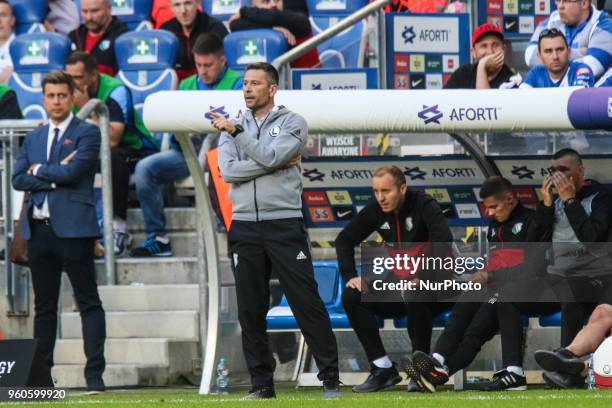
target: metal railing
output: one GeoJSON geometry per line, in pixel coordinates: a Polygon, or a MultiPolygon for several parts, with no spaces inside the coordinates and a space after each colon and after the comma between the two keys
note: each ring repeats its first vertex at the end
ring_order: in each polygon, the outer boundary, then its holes
{"type": "MultiPolygon", "coordinates": [[[[281,73],[281,77],[285,77],[289,71],[283,68],[296,59],[307,53],[320,44],[348,28],[354,25],[366,17],[377,12],[393,0],[377,0],[356,11],[342,20],[337,24],[328,28],[320,33],[301,44],[294,47],[282,55],[276,58],[272,63],[277,69],[281,73]]],[[[384,49],[384,47],[379,47],[379,50],[384,49]]],[[[379,35],[379,38],[383,37],[379,35]]]]}
{"type": "Polygon", "coordinates": [[[107,285],[116,285],[115,264],[115,257],[113,245],[113,231],[112,227],[113,213],[113,207],[112,188],[106,188],[112,186],[111,156],[110,139],[110,120],[109,111],[105,103],[98,99],[92,99],[83,106],[77,115],[78,118],[84,120],[94,113],[98,116],[101,135],[100,156],[100,163],[102,179],[102,183],[103,217],[104,221],[103,234],[105,246],[105,266],[107,285]]]}
{"type": "MultiPolygon", "coordinates": [[[[14,228],[13,206],[14,198],[11,180],[15,161],[19,154],[20,140],[31,131],[47,122],[47,120],[0,120],[0,143],[2,163],[2,197],[1,210],[5,256],[5,279],[6,289],[5,294],[8,304],[7,315],[22,316],[29,314],[29,281],[26,269],[14,264],[9,261],[9,250],[14,228]]],[[[98,116],[101,135],[100,159],[102,178],[102,190],[104,222],[104,239],[106,243],[105,264],[107,284],[112,285],[116,283],[115,268],[115,259],[112,247],[113,238],[112,227],[113,210],[112,205],[112,189],[103,187],[112,185],[111,170],[109,112],[105,104],[97,99],[89,101],[76,116],[80,119],[85,119],[94,113],[98,116]]]]}

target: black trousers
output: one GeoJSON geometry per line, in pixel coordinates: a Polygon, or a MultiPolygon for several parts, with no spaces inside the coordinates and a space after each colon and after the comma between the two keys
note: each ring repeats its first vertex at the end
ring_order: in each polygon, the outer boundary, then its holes
{"type": "Polygon", "coordinates": [[[39,341],[40,352],[44,355],[49,366],[53,367],[53,354],[57,330],[57,317],[62,268],[64,268],[70,280],[80,312],[85,353],[87,360],[85,368],[85,378],[88,383],[100,381],[105,368],[104,345],[106,337],[105,322],[105,315],[98,292],[95,276],[93,248],[93,238],[79,238],[69,239],[57,237],[50,226],[41,221],[31,220],[31,238],[28,242],[29,265],[31,272],[35,300],[34,335],[39,341]]]}
{"type": "Polygon", "coordinates": [[[496,303],[462,302],[454,304],[451,316],[448,321],[434,348],[434,352],[443,356],[450,375],[468,366],[473,360],[486,342],[493,338],[499,329],[496,303]]]}
{"type": "Polygon", "coordinates": [[[146,151],[139,151],[128,148],[120,147],[111,149],[112,194],[113,192],[113,211],[115,216],[125,220],[127,217],[129,182],[130,175],[133,173],[137,162],[150,153],[146,151]]]}
{"type": "Polygon", "coordinates": [[[433,320],[438,313],[451,307],[452,303],[424,302],[403,302],[401,299],[395,302],[364,301],[360,292],[354,289],[347,288],[343,293],[342,297],[343,305],[350,323],[363,347],[370,362],[386,355],[379,332],[379,321],[377,317],[386,318],[397,318],[406,316],[408,320],[407,330],[412,344],[412,351],[418,350],[429,353],[431,341],[433,320]]]}
{"type": "Polygon", "coordinates": [[[598,304],[605,303],[610,304],[612,301],[612,278],[608,275],[595,278],[587,278],[569,279],[566,283],[565,291],[561,291],[560,299],[562,300],[561,307],[562,316],[561,323],[561,346],[564,347],[568,346],[582,328],[592,312],[598,304]],[[592,299],[592,302],[585,302],[586,299],[592,299]]]}
{"type": "Polygon", "coordinates": [[[306,233],[300,218],[254,222],[233,221],[229,234],[230,250],[236,285],[239,321],[242,329],[242,341],[244,354],[253,387],[273,385],[273,375],[275,367],[275,361],[270,350],[266,329],[266,315],[269,308],[270,291],[269,282],[272,269],[276,273],[292,311],[319,368],[319,378],[329,375],[338,376],[338,361],[337,344],[326,309],[318,293],[306,233]]]}
{"type": "Polygon", "coordinates": [[[500,302],[498,305],[498,314],[502,347],[502,355],[503,367],[514,366],[523,367],[523,353],[524,335],[522,314],[534,316],[551,314],[559,311],[560,307],[558,303],[549,303],[527,302],[521,303],[507,302],[509,303],[500,302]]]}

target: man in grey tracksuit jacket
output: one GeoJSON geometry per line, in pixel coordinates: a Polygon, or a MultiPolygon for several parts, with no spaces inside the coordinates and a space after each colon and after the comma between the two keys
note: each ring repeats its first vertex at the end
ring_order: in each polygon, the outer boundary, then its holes
{"type": "Polygon", "coordinates": [[[219,146],[219,165],[223,179],[231,184],[230,197],[233,208],[233,219],[228,237],[235,279],[244,354],[251,376],[252,388],[248,398],[274,398],[273,376],[275,361],[269,349],[266,331],[266,316],[269,306],[269,282],[272,269],[277,274],[291,309],[319,368],[319,377],[323,382],[326,396],[337,396],[339,392],[337,346],[328,315],[317,289],[306,233],[303,226],[301,197],[302,187],[299,163],[300,155],[307,141],[308,131],[306,122],[302,117],[282,106],[275,106],[274,101],[278,80],[270,64],[259,63],[248,66],[244,79],[244,95],[248,110],[237,119],[231,121],[220,115],[211,114],[213,126],[222,131],[219,146]]]}

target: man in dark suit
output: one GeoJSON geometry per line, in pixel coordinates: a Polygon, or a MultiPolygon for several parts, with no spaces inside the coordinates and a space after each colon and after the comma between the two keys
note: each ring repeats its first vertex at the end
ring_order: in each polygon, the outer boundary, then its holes
{"type": "Polygon", "coordinates": [[[49,124],[30,132],[25,138],[20,156],[16,163],[12,181],[14,189],[29,193],[23,207],[22,237],[28,241],[29,264],[31,271],[35,301],[34,338],[38,338],[40,350],[46,357],[49,366],[53,366],[53,356],[57,327],[57,308],[62,268],[67,272],[78,304],[82,321],[84,348],[87,359],[84,375],[89,393],[96,393],[105,390],[102,374],[104,370],[105,315],[98,293],[95,277],[93,246],[99,231],[95,213],[93,184],[100,148],[100,133],[98,128],[74,117],[71,110],[73,104],[74,82],[69,75],[59,71],[48,73],[42,84],[45,108],[50,119],[49,124]]]}

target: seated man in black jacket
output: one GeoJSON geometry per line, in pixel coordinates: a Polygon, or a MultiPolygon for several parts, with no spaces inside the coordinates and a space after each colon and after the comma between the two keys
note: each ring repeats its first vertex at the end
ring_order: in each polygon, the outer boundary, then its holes
{"type": "MultiPolygon", "coordinates": [[[[350,322],[362,345],[371,364],[371,374],[364,383],[353,388],[353,392],[375,392],[396,384],[402,380],[395,366],[386,353],[380,337],[378,317],[391,318],[409,316],[408,330],[413,350],[421,350],[428,353],[431,339],[433,318],[438,311],[437,307],[448,307],[448,305],[429,303],[404,303],[402,299],[392,302],[364,301],[362,296],[368,289],[369,283],[365,278],[358,276],[355,263],[355,247],[374,232],[378,232],[386,243],[420,243],[431,242],[448,243],[452,241],[452,235],[444,215],[437,202],[431,197],[421,192],[407,189],[405,174],[395,166],[379,168],[374,174],[372,182],[376,200],[367,205],[338,235],[335,244],[340,271],[346,283],[346,288],[342,296],[343,304],[350,322]]],[[[416,391],[420,388],[413,381],[409,385],[409,391],[416,391]]]]}
{"type": "MultiPolygon", "coordinates": [[[[541,293],[551,285],[561,304],[562,315],[561,324],[561,346],[567,346],[582,327],[584,321],[599,302],[608,303],[610,294],[605,292],[609,285],[610,277],[605,277],[609,258],[597,254],[598,242],[606,241],[610,224],[611,196],[605,187],[594,181],[585,179],[585,170],[580,155],[572,149],[562,149],[553,155],[551,173],[544,178],[541,190],[542,202],[538,205],[534,216],[533,227],[534,241],[552,242],[552,248],[548,257],[546,280],[523,286],[526,292],[541,293]]],[[[544,315],[554,313],[558,308],[558,304],[534,298],[528,302],[503,302],[498,305],[498,311],[502,348],[502,357],[504,369],[496,374],[484,390],[495,391],[510,389],[526,389],[526,382],[522,367],[523,353],[523,335],[521,314],[534,315],[544,315]]],[[[579,387],[583,385],[583,380],[572,385],[579,387]]]]}
{"type": "Polygon", "coordinates": [[[170,5],[175,16],[175,18],[163,24],[160,28],[171,32],[179,39],[179,47],[177,51],[175,66],[175,70],[180,81],[188,77],[197,73],[192,51],[198,36],[203,33],[209,32],[216,33],[222,40],[228,33],[228,32],[223,22],[203,12],[198,11],[199,0],[170,0],[170,5]]]}
{"type": "MultiPolygon", "coordinates": [[[[269,28],[281,32],[285,37],[289,45],[294,46],[306,41],[312,37],[310,22],[308,16],[300,12],[284,10],[283,0],[252,0],[253,7],[242,7],[237,14],[233,15],[228,21],[230,26],[231,31],[239,31],[253,29],[269,28]]],[[[316,68],[320,63],[317,50],[315,46],[312,50],[298,58],[290,64],[292,68],[316,68]]]]}

